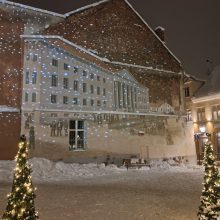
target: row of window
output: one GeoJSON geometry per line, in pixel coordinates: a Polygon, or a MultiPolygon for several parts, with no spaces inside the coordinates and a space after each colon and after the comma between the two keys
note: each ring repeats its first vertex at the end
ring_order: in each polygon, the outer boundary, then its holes
{"type": "MultiPolygon", "coordinates": [[[[216,105],[218,106],[212,106],[212,119],[215,120],[220,120],[220,105],[216,105]]],[[[202,122],[206,121],[205,110],[205,108],[199,108],[197,111],[197,116],[198,122],[202,122]]]]}
{"type": "MultiPolygon", "coordinates": [[[[85,97],[82,101],[82,105],[85,106],[89,105],[91,106],[95,106],[95,100],[91,99],[90,98],[90,103],[88,103],[88,101],[85,97]]],[[[96,105],[100,107],[101,106],[105,107],[107,106],[107,102],[105,101],[106,100],[102,101],[103,103],[103,105],[101,104],[101,100],[97,100],[96,105]]],[[[56,104],[57,102],[57,95],[52,94],[51,97],[51,102],[52,104],[56,104]]],[[[63,104],[65,105],[69,104],[70,101],[68,96],[63,96],[63,104]]],[[[79,105],[79,100],[76,96],[74,99],[73,97],[72,103],[75,105],[79,105]]]]}
{"type": "MultiPolygon", "coordinates": [[[[58,60],[53,58],[52,61],[52,66],[58,67],[58,60]]],[[[38,56],[37,54],[33,54],[32,56],[32,61],[35,62],[38,60],[38,56]]],[[[66,63],[64,63],[63,66],[64,70],[70,70],[70,65],[66,63]]],[[[95,74],[93,73],[89,73],[89,78],[91,79],[95,79],[95,74]]],[[[73,67],[74,73],[78,73],[79,72],[79,68],[77,67],[73,67]]],[[[88,76],[88,72],[84,70],[83,71],[83,76],[86,77],[88,76]]],[[[97,75],[96,77],[97,81],[101,81],[101,76],[97,75]]],[[[30,54],[27,54],[26,59],[29,60],[31,59],[31,58],[30,54]]],[[[104,84],[106,82],[106,78],[104,78],[102,80],[104,84]]]]}
{"type": "MultiPolygon", "coordinates": [[[[36,102],[36,94],[34,91],[31,95],[31,102],[36,102]]],[[[24,100],[25,98],[25,102],[28,102],[29,100],[29,95],[26,91],[25,96],[24,100]]]]}
{"type": "Polygon", "coordinates": [[[27,71],[25,75],[25,83],[28,84],[36,84],[37,82],[37,72],[32,72],[31,75],[29,71],[27,71]]]}

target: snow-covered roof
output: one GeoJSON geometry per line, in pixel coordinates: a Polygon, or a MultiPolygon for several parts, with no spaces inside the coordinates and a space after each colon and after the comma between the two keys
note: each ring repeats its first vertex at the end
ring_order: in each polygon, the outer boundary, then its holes
{"type": "Polygon", "coordinates": [[[0,112],[19,112],[20,110],[16,108],[5,106],[7,105],[0,105],[0,112]]]}
{"type": "Polygon", "coordinates": [[[196,94],[196,97],[200,97],[209,95],[213,94],[218,93],[220,92],[220,66],[216,66],[210,75],[208,79],[205,83],[199,90],[196,94]]]}
{"type": "Polygon", "coordinates": [[[41,9],[34,7],[22,4],[9,1],[5,0],[0,0],[0,3],[9,5],[19,7],[25,9],[27,9],[39,12],[46,14],[52,15],[53,16],[65,18],[67,16],[58,13],[52,12],[47,10],[41,9]]]}
{"type": "Polygon", "coordinates": [[[101,0],[101,1],[93,3],[94,4],[90,4],[85,6],[69,12],[64,14],[64,15],[68,17],[69,16],[75,13],[85,10],[89,8],[95,7],[103,3],[110,1],[111,0],[101,0]]]}

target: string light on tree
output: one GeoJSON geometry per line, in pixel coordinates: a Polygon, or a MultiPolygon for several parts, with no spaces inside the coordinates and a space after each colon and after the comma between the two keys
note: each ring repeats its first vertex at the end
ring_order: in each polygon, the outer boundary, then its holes
{"type": "MultiPolygon", "coordinates": [[[[198,214],[199,220],[216,220],[220,219],[220,179],[218,169],[216,165],[215,157],[214,156],[213,147],[210,141],[208,141],[205,145],[204,160],[203,164],[205,168],[204,178],[204,182],[203,184],[204,186],[201,197],[201,205],[200,205],[198,214]]],[[[207,135],[210,140],[210,134],[207,134],[207,135]]]]}
{"type": "Polygon", "coordinates": [[[7,195],[8,201],[8,202],[5,213],[4,212],[2,220],[35,220],[38,218],[38,214],[35,210],[34,200],[36,196],[35,195],[35,189],[33,186],[31,178],[31,168],[29,164],[27,162],[27,156],[28,152],[27,148],[27,144],[25,136],[23,134],[19,143],[18,148],[18,152],[15,158],[16,164],[13,183],[12,189],[11,193],[7,195]]]}

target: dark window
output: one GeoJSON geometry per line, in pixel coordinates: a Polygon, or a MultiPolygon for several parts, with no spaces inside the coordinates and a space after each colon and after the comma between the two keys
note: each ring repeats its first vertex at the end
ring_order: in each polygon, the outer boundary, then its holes
{"type": "Polygon", "coordinates": [[[94,101],[95,100],[91,99],[91,106],[94,106],[94,101]]]}
{"type": "Polygon", "coordinates": [[[63,104],[68,104],[68,97],[67,96],[63,96],[63,104]]]}
{"type": "Polygon", "coordinates": [[[37,60],[37,54],[34,54],[33,57],[33,61],[36,62],[37,60]]]}
{"type": "Polygon", "coordinates": [[[97,87],[97,95],[100,95],[100,87],[97,87]]]}
{"type": "Polygon", "coordinates": [[[101,76],[97,75],[97,81],[100,81],[100,77],[101,76]]]}
{"type": "Polygon", "coordinates": [[[26,91],[25,96],[25,102],[28,102],[28,93],[26,91]]]}
{"type": "Polygon", "coordinates": [[[83,99],[83,105],[86,106],[87,104],[87,100],[85,99],[83,99]]]}
{"type": "Polygon", "coordinates": [[[90,85],[90,93],[93,94],[94,92],[94,86],[92,85],[90,85]]]}
{"type": "Polygon", "coordinates": [[[51,82],[51,86],[53,87],[57,87],[58,85],[58,76],[56,75],[52,75],[51,82]]]}
{"type": "Polygon", "coordinates": [[[87,87],[86,83],[83,83],[83,92],[85,93],[87,91],[87,87]]]}
{"type": "Polygon", "coordinates": [[[64,70],[69,70],[69,65],[66,63],[64,63],[64,70]]]}
{"type": "Polygon", "coordinates": [[[57,95],[53,95],[52,93],[51,98],[51,103],[55,104],[56,102],[57,104],[57,95]]]}
{"type": "Polygon", "coordinates": [[[33,72],[32,75],[32,84],[36,84],[37,80],[37,72],[33,72]]]}
{"type": "Polygon", "coordinates": [[[29,74],[29,72],[27,70],[25,77],[25,83],[28,84],[30,83],[29,74]]]}
{"type": "Polygon", "coordinates": [[[74,105],[78,105],[78,98],[73,98],[73,103],[74,105]]]}
{"type": "Polygon", "coordinates": [[[87,75],[87,73],[84,69],[83,71],[83,76],[86,77],[87,75]]]}
{"type": "Polygon", "coordinates": [[[99,100],[97,100],[97,106],[101,106],[101,101],[99,100]]]}
{"type": "Polygon", "coordinates": [[[56,59],[52,59],[52,65],[54,66],[58,66],[58,60],[56,59]]]}
{"type": "Polygon", "coordinates": [[[103,96],[106,96],[106,90],[107,89],[103,88],[103,96]]]}
{"type": "Polygon", "coordinates": [[[190,92],[189,87],[185,87],[185,97],[189,97],[190,96],[190,92]]]}
{"type": "Polygon", "coordinates": [[[94,79],[94,74],[92,73],[90,73],[90,79],[94,79]]]}
{"type": "Polygon", "coordinates": [[[36,93],[32,93],[32,102],[36,102],[36,93]]]}
{"type": "Polygon", "coordinates": [[[104,77],[103,79],[103,83],[106,83],[106,79],[104,77]]]}
{"type": "Polygon", "coordinates": [[[74,73],[77,73],[78,71],[78,67],[74,67],[74,73]]]}
{"type": "Polygon", "coordinates": [[[74,80],[74,91],[78,91],[78,81],[76,80],[74,80]]]}
{"type": "Polygon", "coordinates": [[[64,89],[68,89],[69,87],[69,79],[67,78],[63,78],[63,87],[64,89]]]}

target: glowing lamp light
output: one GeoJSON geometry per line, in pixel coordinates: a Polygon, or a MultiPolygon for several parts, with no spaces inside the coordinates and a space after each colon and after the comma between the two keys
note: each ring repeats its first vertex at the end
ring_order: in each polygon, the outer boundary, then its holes
{"type": "Polygon", "coordinates": [[[199,129],[201,133],[205,133],[206,129],[205,126],[200,126],[199,129]]]}

